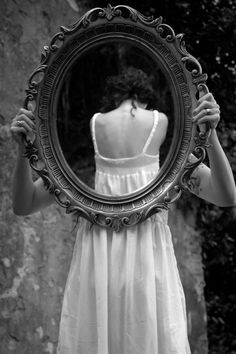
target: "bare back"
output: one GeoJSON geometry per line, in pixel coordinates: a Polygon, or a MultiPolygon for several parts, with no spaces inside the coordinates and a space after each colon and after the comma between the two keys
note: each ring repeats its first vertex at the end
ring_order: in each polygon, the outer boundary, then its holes
{"type": "MultiPolygon", "coordinates": [[[[100,155],[109,158],[123,158],[136,156],[142,153],[143,148],[153,128],[154,122],[154,112],[139,107],[133,110],[135,116],[131,116],[130,105],[127,104],[107,113],[97,115],[97,117],[94,128],[98,150],[100,155]]],[[[167,127],[167,117],[163,114],[159,114],[159,118],[158,127],[155,131],[147,151],[148,154],[153,155],[158,154],[161,145],[165,138],[167,127]]]]}

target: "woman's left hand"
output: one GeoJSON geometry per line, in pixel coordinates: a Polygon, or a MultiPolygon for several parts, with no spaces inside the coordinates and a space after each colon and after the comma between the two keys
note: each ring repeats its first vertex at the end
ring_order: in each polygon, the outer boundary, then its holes
{"type": "Polygon", "coordinates": [[[207,93],[200,98],[199,98],[197,106],[193,111],[193,116],[192,120],[195,124],[199,125],[204,123],[208,123],[211,129],[215,129],[217,127],[218,123],[220,120],[220,108],[216,101],[211,93],[207,93]]]}

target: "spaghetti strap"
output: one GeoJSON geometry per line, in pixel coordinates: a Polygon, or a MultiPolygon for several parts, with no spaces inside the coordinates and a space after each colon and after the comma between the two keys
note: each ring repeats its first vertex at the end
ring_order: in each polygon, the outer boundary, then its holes
{"type": "Polygon", "coordinates": [[[92,118],[91,121],[91,132],[94,148],[95,153],[98,154],[99,154],[96,140],[95,131],[95,121],[97,117],[100,113],[95,113],[92,118]]]}
{"type": "Polygon", "coordinates": [[[159,114],[157,110],[154,110],[153,112],[154,116],[154,120],[152,129],[148,138],[144,146],[142,153],[146,153],[146,151],[151,141],[156,129],[159,119],[159,114]]]}

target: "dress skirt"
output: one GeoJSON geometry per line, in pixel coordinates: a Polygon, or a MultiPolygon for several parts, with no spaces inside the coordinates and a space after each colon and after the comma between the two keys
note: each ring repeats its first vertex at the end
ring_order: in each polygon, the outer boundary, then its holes
{"type": "Polygon", "coordinates": [[[187,336],[187,329],[185,303],[185,299],[180,279],[173,247],[171,235],[167,222],[167,212],[163,211],[151,217],[144,222],[136,226],[124,229],[118,233],[113,230],[92,225],[86,220],[81,220],[77,235],[70,269],[65,289],[61,318],[58,350],[58,354],[190,354],[187,336]]]}

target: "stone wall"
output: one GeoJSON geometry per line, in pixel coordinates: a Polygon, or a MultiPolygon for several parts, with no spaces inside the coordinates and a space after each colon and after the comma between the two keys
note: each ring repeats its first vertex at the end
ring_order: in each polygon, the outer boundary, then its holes
{"type": "MultiPolygon", "coordinates": [[[[33,70],[38,64],[42,48],[58,30],[61,24],[66,25],[73,22],[81,14],[85,11],[84,7],[76,9],[72,0],[23,0],[19,1],[3,0],[0,3],[0,157],[1,161],[0,178],[0,195],[1,199],[0,222],[0,354],[30,354],[55,353],[57,341],[59,320],[63,293],[75,237],[72,219],[59,207],[55,205],[31,216],[25,217],[18,217],[13,214],[11,200],[11,184],[16,154],[16,147],[10,136],[9,127],[11,118],[16,114],[24,99],[27,80],[33,70]]],[[[178,205],[172,211],[170,220],[177,257],[187,300],[189,331],[191,345],[193,354],[207,354],[205,307],[203,293],[203,279],[201,258],[200,254],[201,250],[198,233],[195,226],[195,209],[185,213],[178,205]]]]}
{"type": "MultiPolygon", "coordinates": [[[[43,211],[28,217],[18,217],[13,214],[11,202],[11,184],[16,154],[16,146],[10,138],[9,129],[10,120],[22,105],[29,76],[38,64],[43,46],[48,44],[49,40],[59,29],[62,24],[66,25],[74,22],[78,15],[71,7],[66,0],[25,0],[19,1],[8,0],[0,2],[0,121],[0,157],[1,161],[0,178],[1,187],[0,192],[1,201],[0,222],[0,353],[33,354],[54,353],[57,341],[59,320],[64,287],[74,241],[73,223],[70,217],[66,216],[64,210],[55,205],[43,211]]],[[[86,10],[80,9],[81,14],[86,10]]]]}

